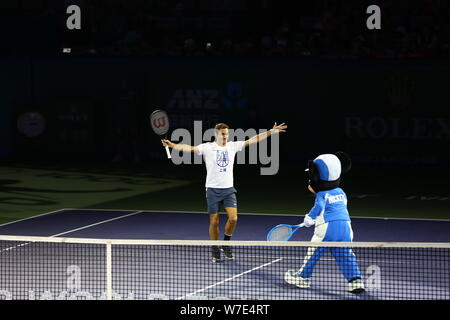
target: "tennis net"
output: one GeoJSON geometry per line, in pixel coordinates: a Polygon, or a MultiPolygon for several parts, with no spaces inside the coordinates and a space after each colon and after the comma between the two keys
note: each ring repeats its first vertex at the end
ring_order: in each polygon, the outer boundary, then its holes
{"type": "Polygon", "coordinates": [[[125,240],[38,237],[0,236],[0,299],[38,300],[49,299],[70,299],[197,300],[229,299],[248,300],[344,300],[349,299],[374,300],[450,300],[450,243],[326,243],[292,242],[228,241],[125,240]],[[226,260],[224,252],[220,252],[223,261],[212,263],[213,246],[231,248],[235,260],[226,260]],[[362,286],[365,292],[353,293],[348,290],[362,291],[362,286]]]}

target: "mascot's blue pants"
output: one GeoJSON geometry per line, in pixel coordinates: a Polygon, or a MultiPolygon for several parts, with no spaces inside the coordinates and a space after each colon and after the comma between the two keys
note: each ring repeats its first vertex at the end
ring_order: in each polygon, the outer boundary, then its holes
{"type": "MultiPolygon", "coordinates": [[[[355,256],[350,247],[339,247],[335,248],[329,247],[309,247],[307,255],[304,260],[304,264],[300,270],[300,276],[304,278],[311,278],[315,266],[325,252],[330,251],[343,275],[348,282],[356,278],[361,278],[361,274],[355,256]]],[[[352,242],[353,236],[351,225],[349,221],[333,221],[316,226],[312,242],[352,242]]]]}

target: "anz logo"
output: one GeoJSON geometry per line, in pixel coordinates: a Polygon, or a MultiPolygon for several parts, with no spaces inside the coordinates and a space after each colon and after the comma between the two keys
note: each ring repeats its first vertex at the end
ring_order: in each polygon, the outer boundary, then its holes
{"type": "Polygon", "coordinates": [[[227,92],[226,96],[222,98],[222,102],[226,107],[228,109],[237,109],[241,110],[246,108],[248,104],[248,98],[245,97],[241,85],[238,83],[230,83],[227,88],[227,92]]]}
{"type": "Polygon", "coordinates": [[[216,89],[176,89],[170,98],[167,104],[167,109],[200,109],[215,110],[223,106],[228,109],[234,109],[243,110],[247,108],[249,100],[246,96],[240,83],[234,82],[229,83],[224,91],[216,89]]]}

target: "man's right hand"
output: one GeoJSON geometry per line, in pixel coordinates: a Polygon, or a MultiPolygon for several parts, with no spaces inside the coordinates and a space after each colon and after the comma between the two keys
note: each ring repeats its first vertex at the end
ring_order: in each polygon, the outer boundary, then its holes
{"type": "Polygon", "coordinates": [[[169,146],[167,147],[173,148],[175,144],[170,141],[166,139],[161,139],[162,143],[164,147],[169,146]]]}

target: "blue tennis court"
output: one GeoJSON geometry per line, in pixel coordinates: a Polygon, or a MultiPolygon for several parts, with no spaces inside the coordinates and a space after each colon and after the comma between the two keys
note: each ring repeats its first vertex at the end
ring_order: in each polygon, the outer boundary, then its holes
{"type": "MultiPolygon", "coordinates": [[[[110,239],[155,239],[178,240],[209,240],[208,232],[209,220],[208,214],[203,212],[180,212],[106,210],[76,209],[63,209],[47,213],[10,223],[0,225],[0,235],[16,235],[95,238],[110,239]]],[[[355,242],[450,242],[450,220],[389,219],[383,218],[367,218],[353,217],[352,222],[355,242]]],[[[281,223],[296,224],[301,223],[304,216],[256,214],[240,213],[237,229],[231,240],[256,241],[262,241],[266,239],[266,235],[270,228],[281,223]]],[[[313,233],[313,228],[299,230],[294,236],[291,241],[309,241],[313,233]]],[[[226,220],[226,214],[221,214],[221,233],[226,220]]]]}
{"type": "MultiPolygon", "coordinates": [[[[211,263],[210,244],[201,246],[156,244],[151,246],[121,243],[112,246],[112,261],[114,290],[120,298],[149,299],[265,299],[269,300],[292,299],[450,299],[449,280],[449,249],[437,249],[430,253],[426,248],[411,249],[383,248],[385,250],[367,250],[363,248],[354,248],[363,275],[369,287],[362,295],[353,295],[345,291],[345,281],[331,256],[325,255],[316,268],[313,279],[319,279],[307,289],[300,289],[284,282],[283,278],[285,270],[299,268],[308,248],[304,246],[295,250],[288,246],[268,247],[250,247],[238,245],[234,248],[236,259],[218,264],[211,263]],[[371,281],[371,277],[377,270],[381,270],[380,283],[371,281]],[[433,268],[444,275],[440,277],[430,272],[433,268]]],[[[109,210],[62,209],[0,226],[0,235],[11,235],[68,238],[151,240],[208,240],[209,216],[204,212],[190,212],[129,211],[109,210]]],[[[364,218],[353,218],[352,223],[356,242],[450,242],[450,221],[364,218]]],[[[76,259],[77,247],[62,248],[63,243],[55,243],[50,251],[54,253],[45,255],[45,263],[52,265],[61,265],[57,289],[65,282],[66,264],[81,267],[83,279],[95,282],[98,298],[106,284],[104,277],[105,264],[104,253],[88,254],[90,261],[80,257],[76,259]],[[68,263],[65,257],[66,253],[74,256],[68,263]]],[[[293,224],[301,222],[302,217],[261,214],[240,214],[237,229],[232,240],[243,241],[264,241],[268,230],[275,225],[282,223],[293,224]]],[[[44,264],[32,249],[34,245],[26,242],[20,245],[7,244],[1,249],[4,269],[10,271],[10,278],[23,278],[44,288],[38,295],[46,294],[53,289],[46,281],[55,281],[46,277],[32,278],[14,264],[24,255],[39,265],[44,264]]],[[[298,231],[291,241],[309,241],[313,232],[312,228],[298,231]]],[[[10,283],[8,288],[0,289],[14,291],[16,283],[10,283]]],[[[226,214],[221,219],[221,231],[226,221],[226,214]]],[[[100,249],[93,244],[91,250],[96,253],[100,249]]]]}

